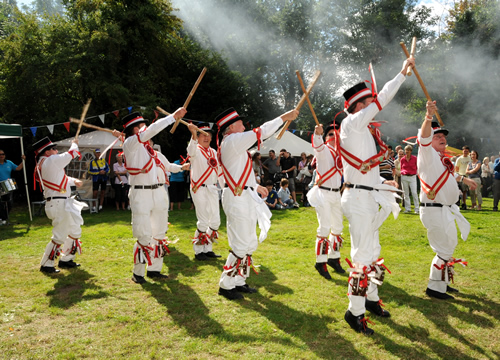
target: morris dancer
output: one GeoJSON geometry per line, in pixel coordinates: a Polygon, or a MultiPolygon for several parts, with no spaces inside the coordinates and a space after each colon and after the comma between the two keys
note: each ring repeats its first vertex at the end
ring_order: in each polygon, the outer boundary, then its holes
{"type": "Polygon", "coordinates": [[[219,162],[222,168],[226,184],[222,196],[222,203],[227,219],[227,233],[229,245],[232,249],[226,261],[219,283],[220,287],[218,293],[230,300],[243,298],[242,293],[253,293],[257,290],[246,285],[246,279],[249,275],[252,264],[252,254],[257,249],[258,243],[255,226],[258,221],[261,230],[259,241],[264,240],[270,227],[270,220],[271,214],[264,201],[268,194],[267,188],[257,185],[252,166],[251,157],[247,150],[257,141],[259,147],[262,140],[271,136],[280,126],[285,121],[292,121],[298,116],[298,110],[292,110],[273,120],[267,122],[260,127],[246,132],[241,118],[234,109],[230,108],[216,117],[216,122],[223,137],[219,152],[219,162]]]}
{"type": "MultiPolygon", "coordinates": [[[[379,228],[390,212],[396,217],[400,210],[392,193],[384,190],[395,189],[391,186],[380,184],[386,179],[380,178],[379,165],[387,154],[387,146],[382,142],[379,131],[370,127],[370,123],[377,113],[390,102],[405,79],[408,67],[415,64],[415,59],[406,59],[401,72],[392,80],[386,84],[378,95],[374,83],[371,92],[364,82],[357,84],[346,91],[343,95],[345,99],[345,110],[349,115],[341,122],[340,141],[340,150],[343,161],[344,177],[346,187],[341,200],[343,214],[348,218],[350,228],[352,265],[348,288],[349,306],[344,318],[355,331],[370,335],[375,332],[366,326],[365,309],[379,316],[390,317],[389,312],[381,308],[381,302],[378,295],[378,285],[382,285],[384,273],[383,259],[379,259],[381,249],[378,236],[379,228]],[[376,142],[381,150],[377,153],[376,142]]],[[[387,181],[395,186],[395,182],[387,181]]]]}
{"type": "Polygon", "coordinates": [[[421,203],[420,218],[422,223],[427,230],[427,234],[430,246],[436,254],[431,264],[428,286],[426,292],[428,296],[445,300],[454,298],[446,293],[459,291],[447,285],[453,280],[454,271],[453,264],[460,263],[464,266],[468,264],[462,259],[453,259],[453,254],[458,242],[457,237],[456,221],[461,232],[461,236],[464,242],[467,238],[470,230],[470,225],[460,212],[459,208],[456,204],[459,198],[460,192],[456,182],[464,183],[474,190],[477,185],[473,180],[454,172],[453,164],[444,154],[447,144],[446,137],[449,131],[439,127],[438,122],[432,122],[433,117],[437,110],[436,101],[428,101],[426,106],[427,110],[426,115],[418,135],[419,148],[418,165],[419,177],[421,181],[421,188],[420,199],[421,203]]]}
{"type": "Polygon", "coordinates": [[[198,125],[198,129],[194,124],[189,124],[188,127],[192,135],[187,150],[192,165],[190,179],[190,187],[191,197],[194,203],[197,219],[197,228],[193,240],[193,247],[195,254],[195,259],[202,261],[207,259],[222,257],[212,251],[213,244],[218,238],[218,231],[220,224],[219,201],[219,192],[217,185],[219,174],[222,175],[218,164],[216,151],[209,146],[212,139],[212,135],[210,127],[208,123],[203,123],[198,125]],[[205,135],[199,132],[199,129],[203,130],[210,135],[205,135]]]}
{"type": "Polygon", "coordinates": [[[78,149],[78,140],[73,140],[70,149],[61,155],[47,136],[33,145],[38,164],[35,169],[35,179],[40,182],[46,199],[45,211],[48,218],[52,220],[52,237],[46,248],[42,258],[40,271],[50,274],[61,272],[55,266],[55,259],[61,255],[58,265],[59,268],[74,268],[81,265],[74,262],[76,253],[81,254],[81,226],[83,222],[81,215],[81,209],[86,205],[71,198],[71,186],[81,187],[82,181],[66,175],[64,169],[75,157],[80,156],[78,149]]]}
{"type": "Polygon", "coordinates": [[[341,174],[342,168],[341,158],[332,142],[335,142],[335,128],[334,124],[330,124],[323,131],[323,125],[316,125],[312,143],[316,160],[316,170],[317,174],[315,184],[311,191],[308,192],[307,197],[310,204],[315,208],[319,225],[317,229],[316,245],[315,249],[316,257],[316,262],[315,267],[319,274],[330,281],[331,277],[327,269],[327,264],[333,268],[337,273],[345,273],[340,264],[340,248],[342,247],[343,239],[341,235],[343,228],[343,217],[341,209],[341,197],[340,192],[342,176],[341,174]]]}
{"type": "MultiPolygon", "coordinates": [[[[136,283],[141,284],[145,283],[146,261],[148,265],[147,276],[151,278],[164,279],[169,276],[162,274],[163,258],[168,252],[168,245],[165,237],[165,233],[168,227],[168,196],[158,178],[158,167],[162,165],[158,155],[151,147],[148,140],[186,114],[185,108],[179,108],[175,113],[159,120],[146,127],[147,122],[139,112],[130,113],[122,119],[126,135],[126,139],[123,146],[128,171],[130,175],[130,184],[129,199],[132,212],[133,234],[137,239],[133,249],[134,265],[132,280],[136,283]]],[[[120,132],[114,130],[114,136],[120,136],[120,132]]]]}

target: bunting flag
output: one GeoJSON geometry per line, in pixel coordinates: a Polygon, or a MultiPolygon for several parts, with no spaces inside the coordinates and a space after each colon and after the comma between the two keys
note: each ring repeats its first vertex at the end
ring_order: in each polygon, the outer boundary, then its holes
{"type": "Polygon", "coordinates": [[[38,127],[32,127],[30,128],[34,137],[36,136],[37,128],[38,127]]]}
{"type": "Polygon", "coordinates": [[[47,125],[48,131],[49,129],[50,134],[53,134],[54,126],[55,125],[47,125]]]}
{"type": "Polygon", "coordinates": [[[105,121],[105,114],[101,114],[100,116],[99,114],[99,118],[103,124],[105,123],[104,119],[105,121]]]}
{"type": "Polygon", "coordinates": [[[65,122],[64,125],[68,132],[70,131],[70,122],[65,122]]]}
{"type": "Polygon", "coordinates": [[[134,107],[131,106],[127,107],[127,108],[129,112],[130,113],[131,113],[133,108],[134,107]]]}
{"type": "Polygon", "coordinates": [[[155,122],[159,115],[158,111],[154,110],[155,116],[154,120],[152,121],[155,122]]]}
{"type": "Polygon", "coordinates": [[[119,117],[119,110],[116,110],[112,112],[116,117],[119,117]]]}

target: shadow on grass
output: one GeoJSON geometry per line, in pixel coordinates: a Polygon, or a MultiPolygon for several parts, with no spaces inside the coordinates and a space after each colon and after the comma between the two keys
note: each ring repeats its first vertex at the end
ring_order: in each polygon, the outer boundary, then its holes
{"type": "Polygon", "coordinates": [[[169,269],[169,276],[175,277],[177,274],[181,274],[187,277],[197,276],[200,272],[200,267],[211,266],[222,271],[225,261],[224,257],[216,258],[204,261],[199,261],[194,258],[194,252],[188,256],[170,245],[171,255],[164,258],[164,263],[169,269]]]}
{"type": "Polygon", "coordinates": [[[49,306],[65,309],[69,308],[79,302],[89,300],[103,298],[109,296],[109,292],[103,291],[101,286],[97,285],[93,275],[80,268],[75,268],[77,269],[65,270],[58,274],[51,276],[57,279],[53,290],[48,291],[46,295],[50,297],[49,306]]]}
{"type": "Polygon", "coordinates": [[[247,296],[250,301],[242,301],[241,306],[253,311],[257,312],[272,322],[283,331],[292,337],[301,339],[318,357],[325,358],[335,358],[335,353],[340,354],[344,357],[359,359],[365,359],[355,348],[352,343],[337,335],[329,330],[328,325],[337,320],[328,316],[321,316],[299,311],[287,306],[283,302],[272,300],[275,294],[292,294],[293,290],[285,286],[275,283],[277,277],[267,268],[261,266],[258,280],[254,282],[260,288],[264,288],[270,293],[274,295],[270,297],[266,297],[258,292],[247,296]]]}
{"type": "MultiPolygon", "coordinates": [[[[466,314],[456,306],[470,306],[477,310],[484,311],[492,315],[498,312],[492,308],[499,305],[491,301],[470,296],[475,301],[460,301],[464,294],[459,294],[450,302],[427,298],[425,294],[421,297],[410,295],[405,291],[386,282],[383,287],[386,298],[403,306],[407,306],[423,314],[440,331],[448,336],[455,338],[458,342],[487,357],[485,350],[471,342],[458,331],[450,322],[450,318],[457,317],[462,321],[471,323],[471,325],[491,328],[495,325],[483,316],[473,313],[471,308],[466,314]]],[[[376,333],[382,339],[381,343],[387,351],[401,358],[422,359],[435,358],[435,356],[446,358],[474,359],[453,346],[448,346],[438,338],[431,338],[429,330],[416,324],[411,324],[407,326],[400,325],[389,319],[377,319],[391,327],[397,333],[411,341],[412,346],[401,345],[384,336],[380,332],[376,333]],[[431,356],[428,349],[433,352],[431,356]]]]}

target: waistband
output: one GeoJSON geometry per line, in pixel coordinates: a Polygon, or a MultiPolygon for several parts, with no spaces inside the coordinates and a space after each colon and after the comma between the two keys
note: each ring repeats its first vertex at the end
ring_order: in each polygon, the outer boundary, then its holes
{"type": "MultiPolygon", "coordinates": [[[[255,189],[252,187],[246,186],[242,189],[245,190],[249,189],[253,191],[255,189]]],[[[226,183],[224,187],[228,188],[229,187],[226,183]]]]}
{"type": "Polygon", "coordinates": [[[133,188],[136,189],[156,189],[164,185],[162,184],[156,184],[152,185],[134,185],[133,188]]]}
{"type": "Polygon", "coordinates": [[[379,190],[372,187],[356,184],[345,183],[346,187],[370,191],[377,191],[379,190]]]}
{"type": "Polygon", "coordinates": [[[319,186],[320,189],[329,191],[338,192],[340,191],[340,188],[330,188],[322,186],[319,186]]]}
{"type": "Polygon", "coordinates": [[[49,201],[59,199],[66,199],[69,197],[56,196],[58,197],[50,197],[46,198],[46,201],[49,201]]]}
{"type": "Polygon", "coordinates": [[[442,207],[445,205],[438,203],[420,203],[420,206],[425,207],[442,207]]]}

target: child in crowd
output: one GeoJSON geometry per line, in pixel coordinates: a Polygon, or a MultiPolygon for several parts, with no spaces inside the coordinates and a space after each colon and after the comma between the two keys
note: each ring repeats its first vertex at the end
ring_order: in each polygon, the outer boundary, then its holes
{"type": "Polygon", "coordinates": [[[278,201],[281,206],[285,209],[296,207],[298,208],[298,205],[294,205],[294,202],[292,197],[288,188],[289,184],[288,179],[284,178],[282,178],[280,184],[280,188],[278,192],[278,201]]]}
{"type": "Polygon", "coordinates": [[[268,196],[265,201],[267,206],[271,210],[276,209],[280,209],[281,207],[282,206],[278,204],[278,194],[273,188],[273,183],[271,180],[267,180],[266,183],[266,187],[268,191],[268,196]]]}

